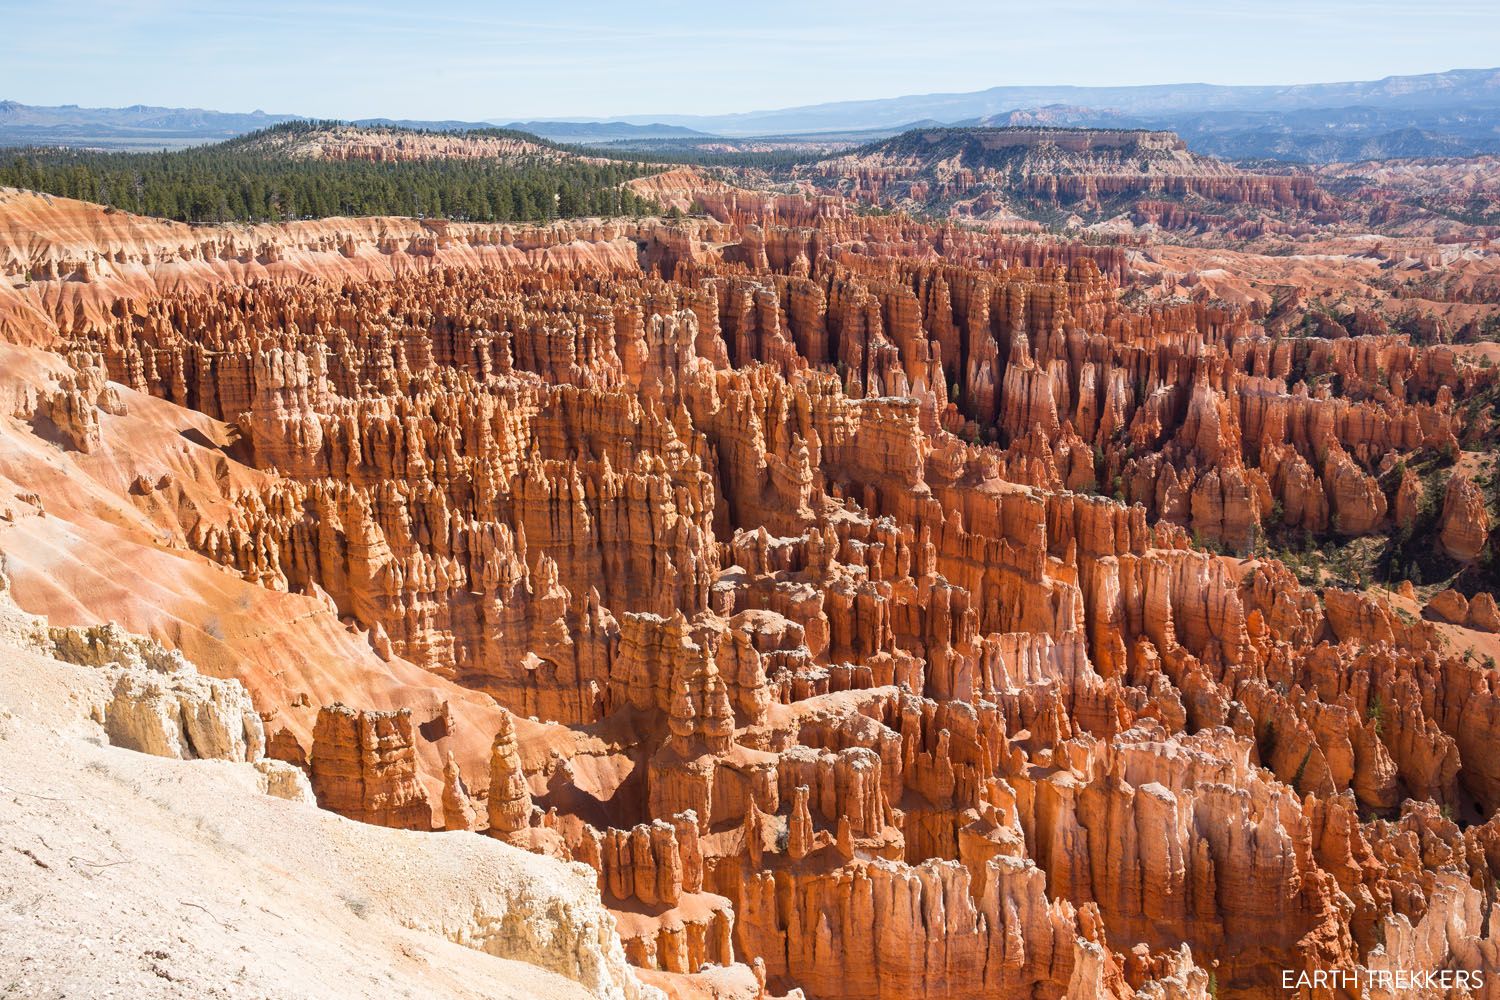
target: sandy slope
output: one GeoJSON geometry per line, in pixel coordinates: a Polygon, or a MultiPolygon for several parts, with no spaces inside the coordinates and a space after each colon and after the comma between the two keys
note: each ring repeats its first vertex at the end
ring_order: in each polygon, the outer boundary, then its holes
{"type": "Polygon", "coordinates": [[[108,745],[90,711],[106,697],[100,671],[51,660],[16,640],[24,617],[0,594],[0,998],[100,997],[623,997],[638,992],[588,873],[473,834],[419,834],[372,827],[261,793],[252,765],[157,758],[108,745]]]}

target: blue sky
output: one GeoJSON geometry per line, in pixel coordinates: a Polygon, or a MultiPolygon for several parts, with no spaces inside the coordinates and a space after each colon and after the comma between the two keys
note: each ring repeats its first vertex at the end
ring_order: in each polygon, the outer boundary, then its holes
{"type": "Polygon", "coordinates": [[[659,113],[726,113],[841,100],[982,89],[1002,84],[1277,83],[1320,82],[1500,65],[1500,4],[1467,0],[1389,3],[1334,0],[1253,0],[979,3],[972,0],[744,3],[569,0],[565,2],[402,2],[87,0],[41,3],[0,0],[0,97],[35,104],[127,105],[136,103],[349,118],[371,116],[473,120],[659,113]]]}

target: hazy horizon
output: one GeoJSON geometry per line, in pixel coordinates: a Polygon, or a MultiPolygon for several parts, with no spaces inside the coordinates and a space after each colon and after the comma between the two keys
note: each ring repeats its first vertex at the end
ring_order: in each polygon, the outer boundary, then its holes
{"type": "Polygon", "coordinates": [[[591,0],[569,6],[569,19],[551,19],[513,4],[485,5],[465,0],[433,12],[385,3],[235,2],[214,6],[174,0],[134,3],[82,0],[69,8],[67,41],[56,45],[57,15],[39,8],[4,12],[13,29],[0,44],[0,98],[38,105],[117,107],[136,104],[349,119],[371,117],[492,121],[729,114],[842,101],[983,90],[998,86],[1130,86],[1171,84],[1276,85],[1354,81],[1494,66],[1500,49],[1500,15],[1489,3],[1439,2],[1420,9],[1352,3],[1230,3],[1207,9],[1175,0],[1138,12],[1091,0],[1061,4],[1041,18],[1018,3],[986,4],[965,0],[935,10],[841,0],[814,8],[775,0],[751,15],[672,2],[633,11],[591,0]]]}

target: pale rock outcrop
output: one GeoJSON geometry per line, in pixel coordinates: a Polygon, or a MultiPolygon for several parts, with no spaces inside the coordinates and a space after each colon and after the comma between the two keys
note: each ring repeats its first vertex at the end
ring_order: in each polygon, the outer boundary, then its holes
{"type": "Polygon", "coordinates": [[[133,636],[112,624],[87,628],[51,628],[50,639],[53,653],[59,660],[102,668],[112,676],[112,696],[103,709],[103,722],[111,743],[141,752],[184,759],[218,759],[253,762],[263,757],[266,739],[262,723],[244,687],[237,681],[202,676],[179,652],[167,649],[153,640],[133,636]]]}
{"type": "Polygon", "coordinates": [[[254,762],[254,766],[261,776],[266,794],[279,798],[312,806],[317,806],[317,800],[305,771],[284,761],[268,758],[264,758],[254,762]]]}

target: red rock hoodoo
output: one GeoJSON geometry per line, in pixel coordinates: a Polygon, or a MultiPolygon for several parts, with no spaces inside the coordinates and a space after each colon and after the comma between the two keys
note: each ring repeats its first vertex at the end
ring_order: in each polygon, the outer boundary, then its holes
{"type": "MultiPolygon", "coordinates": [[[[817,997],[1279,997],[1282,971],[1426,964],[1495,970],[1500,943],[1489,915],[1500,852],[1500,676],[1482,646],[1499,623],[1489,596],[1415,602],[1328,566],[1311,574],[1302,542],[1356,548],[1426,531],[1458,571],[1490,552],[1489,494],[1459,470],[1467,402],[1494,393],[1497,369],[1397,333],[1273,336],[1253,309],[1193,300],[1131,305],[1135,263],[1120,247],[999,234],[857,212],[836,197],[759,194],[676,176],[669,184],[709,217],[518,228],[336,220],[255,231],[275,252],[244,257],[243,230],[109,232],[55,272],[91,275],[0,290],[12,369],[2,398],[114,499],[88,516],[149,527],[148,540],[219,588],[289,608],[261,644],[318,627],[324,664],[240,667],[278,756],[306,766],[322,805],[373,824],[480,832],[592,867],[632,962],[687,996],[707,965],[747,965],[765,990],[817,997]],[[127,452],[127,420],[196,420],[149,454],[127,452]]],[[[1192,181],[1204,196],[1297,202],[1307,191],[1225,175],[1192,181]]],[[[0,549],[50,530],[17,491],[0,530],[0,549]]],[[[176,643],[253,644],[191,618],[176,643]]],[[[1062,200],[1103,197],[1103,176],[1043,191],[1062,200]]],[[[17,592],[49,593],[17,560],[17,592]]],[[[34,205],[27,226],[62,225],[34,205]]]]}

